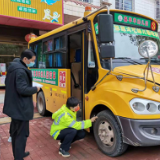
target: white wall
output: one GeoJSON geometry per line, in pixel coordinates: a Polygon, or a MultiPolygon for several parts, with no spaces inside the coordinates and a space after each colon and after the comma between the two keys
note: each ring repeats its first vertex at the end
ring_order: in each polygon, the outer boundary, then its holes
{"type": "MultiPolygon", "coordinates": [[[[105,1],[112,4],[113,5],[109,8],[111,9],[115,9],[115,0],[104,0],[105,1]]],[[[100,3],[102,0],[91,0],[93,5],[100,6],[100,3]]]]}
{"type": "Polygon", "coordinates": [[[135,6],[134,11],[141,14],[154,18],[155,18],[155,0],[135,0],[135,6]]]}
{"type": "Polygon", "coordinates": [[[92,4],[96,6],[100,6],[100,0],[91,0],[92,4]]]}
{"type": "Polygon", "coordinates": [[[110,7],[110,9],[115,9],[115,0],[108,0],[108,2],[112,4],[110,7]]]}
{"type": "MultiPolygon", "coordinates": [[[[77,17],[83,17],[84,15],[85,10],[85,6],[81,5],[75,3],[70,1],[66,1],[66,3],[64,0],[64,14],[72,16],[75,16],[72,18],[77,17]]],[[[92,11],[98,10],[96,8],[92,8],[92,11]]]]}

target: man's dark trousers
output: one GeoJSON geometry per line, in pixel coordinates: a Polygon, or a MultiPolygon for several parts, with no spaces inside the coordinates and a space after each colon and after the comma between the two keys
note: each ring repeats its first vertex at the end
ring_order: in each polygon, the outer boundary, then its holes
{"type": "Polygon", "coordinates": [[[13,119],[12,118],[11,126],[10,130],[12,139],[12,145],[13,155],[15,160],[23,160],[23,159],[25,152],[27,138],[29,135],[29,121],[24,121],[13,119]]]}
{"type": "Polygon", "coordinates": [[[71,143],[75,142],[76,141],[84,138],[85,136],[85,131],[83,130],[77,130],[72,128],[68,128],[63,130],[62,130],[57,138],[58,141],[59,139],[61,143],[62,143],[60,147],[62,149],[66,151],[68,151],[71,145],[71,143]]]}

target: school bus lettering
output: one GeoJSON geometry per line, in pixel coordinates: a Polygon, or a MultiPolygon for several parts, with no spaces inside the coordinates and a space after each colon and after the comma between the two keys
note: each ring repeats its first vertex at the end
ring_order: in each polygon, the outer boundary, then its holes
{"type": "Polygon", "coordinates": [[[63,88],[67,87],[66,86],[66,72],[62,71],[60,71],[59,74],[59,86],[63,88]]]}

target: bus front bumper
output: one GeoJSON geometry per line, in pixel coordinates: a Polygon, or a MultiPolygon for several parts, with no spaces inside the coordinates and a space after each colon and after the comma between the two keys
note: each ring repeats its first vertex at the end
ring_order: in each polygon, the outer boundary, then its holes
{"type": "Polygon", "coordinates": [[[129,145],[138,146],[155,146],[160,145],[160,119],[153,120],[137,120],[125,118],[117,116],[117,118],[121,128],[123,137],[123,142],[129,144],[129,145]]]}

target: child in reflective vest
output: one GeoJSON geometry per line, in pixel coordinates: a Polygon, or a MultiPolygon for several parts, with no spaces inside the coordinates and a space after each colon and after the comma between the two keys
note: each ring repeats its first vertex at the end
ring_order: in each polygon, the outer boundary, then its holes
{"type": "Polygon", "coordinates": [[[70,156],[69,152],[68,152],[72,143],[85,137],[85,133],[84,129],[86,129],[92,126],[92,122],[93,122],[99,117],[94,117],[90,119],[82,121],[76,121],[76,117],[77,111],[79,111],[80,110],[79,101],[77,98],[73,97],[69,98],[68,97],[67,103],[60,108],[59,110],[52,115],[52,119],[54,119],[54,121],[51,127],[50,134],[55,140],[60,140],[60,145],[59,154],[63,156],[64,157],[68,157],[70,156]]]}

